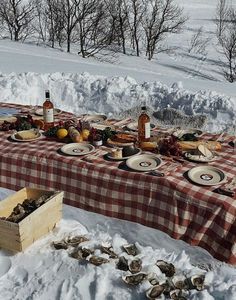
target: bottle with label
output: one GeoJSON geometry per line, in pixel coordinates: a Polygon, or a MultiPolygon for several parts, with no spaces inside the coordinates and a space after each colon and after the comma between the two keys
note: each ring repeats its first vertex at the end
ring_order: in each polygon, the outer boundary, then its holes
{"type": "Polygon", "coordinates": [[[146,106],[143,106],[142,108],[142,112],[140,116],[139,115],[138,124],[138,141],[140,145],[143,142],[149,142],[150,140],[150,119],[146,111],[146,106]]]}
{"type": "Polygon", "coordinates": [[[44,124],[44,129],[47,130],[52,127],[54,126],[54,108],[53,104],[50,99],[50,94],[48,90],[46,90],[45,93],[45,98],[46,98],[44,103],[43,104],[43,112],[44,124]]]}

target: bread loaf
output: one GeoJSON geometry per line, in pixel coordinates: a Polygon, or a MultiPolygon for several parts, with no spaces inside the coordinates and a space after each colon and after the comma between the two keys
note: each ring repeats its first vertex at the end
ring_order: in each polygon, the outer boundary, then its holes
{"type": "Polygon", "coordinates": [[[221,144],[219,142],[213,141],[206,141],[200,140],[198,141],[179,141],[178,143],[180,146],[182,150],[182,151],[186,151],[193,150],[197,149],[200,144],[201,146],[201,144],[208,148],[210,150],[215,150],[213,151],[221,150],[221,144]]]}
{"type": "Polygon", "coordinates": [[[39,133],[37,131],[31,130],[23,130],[25,131],[20,131],[15,134],[15,138],[19,139],[20,140],[29,140],[34,139],[38,137],[39,137],[39,133]]]}

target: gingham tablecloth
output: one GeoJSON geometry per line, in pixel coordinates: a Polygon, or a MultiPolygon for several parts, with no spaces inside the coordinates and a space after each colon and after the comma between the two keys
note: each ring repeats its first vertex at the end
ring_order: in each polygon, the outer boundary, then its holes
{"type": "MultiPolygon", "coordinates": [[[[105,158],[106,148],[104,147],[95,156],[71,157],[62,155],[58,150],[64,144],[55,140],[44,137],[29,143],[12,141],[9,137],[9,132],[0,132],[0,183],[1,187],[17,190],[25,186],[33,186],[37,188],[63,190],[65,194],[64,202],[70,205],[105,215],[135,222],[164,231],[175,239],[181,239],[192,245],[199,246],[207,250],[218,259],[236,265],[236,199],[213,192],[217,187],[203,187],[191,183],[186,176],[186,172],[197,164],[189,162],[181,163],[175,172],[162,178],[143,173],[136,172],[128,170],[124,162],[110,161],[105,158]]],[[[236,176],[236,152],[225,141],[219,159],[210,165],[221,168],[229,178],[236,176]]],[[[21,108],[21,105],[0,103],[0,107],[8,107],[21,108]]],[[[72,116],[67,113],[63,113],[57,118],[66,119],[72,116]]],[[[203,137],[208,139],[213,137],[207,134],[203,137]]],[[[159,170],[165,170],[165,164],[159,170]]]]}

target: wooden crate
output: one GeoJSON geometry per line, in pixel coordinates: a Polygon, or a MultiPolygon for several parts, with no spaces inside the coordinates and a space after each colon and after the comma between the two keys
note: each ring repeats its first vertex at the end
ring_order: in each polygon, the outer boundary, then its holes
{"type": "Polygon", "coordinates": [[[25,250],[29,246],[35,241],[52,230],[60,220],[62,215],[62,205],[63,197],[64,193],[59,191],[56,192],[30,188],[24,188],[12,195],[1,201],[0,202],[0,217],[8,217],[12,212],[14,207],[19,203],[21,204],[25,199],[30,198],[36,199],[45,194],[49,195],[50,199],[45,203],[30,214],[21,221],[19,223],[15,223],[0,219],[0,248],[2,248],[16,252],[25,250]]]}

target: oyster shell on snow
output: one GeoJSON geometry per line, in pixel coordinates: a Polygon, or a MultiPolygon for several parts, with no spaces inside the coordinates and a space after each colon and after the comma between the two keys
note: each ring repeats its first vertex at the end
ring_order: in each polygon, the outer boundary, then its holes
{"type": "Polygon", "coordinates": [[[118,255],[115,253],[113,248],[112,245],[108,244],[102,244],[101,247],[101,252],[109,255],[110,258],[118,258],[118,255]]]}
{"type": "Polygon", "coordinates": [[[123,245],[124,250],[126,251],[128,255],[131,255],[136,256],[138,254],[138,250],[135,244],[125,244],[127,245],[123,245]]]}
{"type": "Polygon", "coordinates": [[[147,280],[148,280],[150,284],[154,286],[154,285],[158,285],[159,284],[159,280],[158,279],[157,274],[152,272],[153,273],[149,273],[147,276],[147,280]]]}
{"type": "Polygon", "coordinates": [[[188,295],[187,291],[185,291],[178,289],[177,289],[170,291],[170,293],[169,294],[171,299],[178,300],[187,300],[188,295]]]}
{"type": "Polygon", "coordinates": [[[162,299],[159,297],[164,295],[163,294],[165,287],[162,285],[156,285],[147,290],[146,294],[147,298],[152,300],[157,299],[162,299]]]}
{"type": "Polygon", "coordinates": [[[131,275],[126,275],[122,277],[122,280],[126,283],[130,285],[137,285],[142,282],[142,281],[146,279],[147,275],[146,273],[141,273],[143,272],[131,275]]]}
{"type": "Polygon", "coordinates": [[[120,256],[122,257],[119,257],[119,260],[116,266],[117,266],[117,268],[121,270],[126,271],[129,269],[128,262],[128,261],[124,256],[120,256]]]}
{"type": "Polygon", "coordinates": [[[107,259],[102,257],[96,256],[92,256],[89,258],[89,262],[97,266],[100,266],[102,264],[107,263],[110,261],[107,259]]]}
{"type": "Polygon", "coordinates": [[[204,289],[204,284],[205,276],[203,275],[195,275],[191,276],[190,280],[192,284],[196,289],[200,291],[204,289]]]}
{"type": "Polygon", "coordinates": [[[88,241],[90,240],[87,237],[83,236],[74,236],[76,237],[71,237],[66,240],[66,243],[71,246],[76,246],[83,242],[88,241]]]}
{"type": "Polygon", "coordinates": [[[70,254],[70,256],[76,259],[84,259],[90,255],[94,253],[94,250],[86,248],[79,248],[81,249],[77,249],[70,254]]]}
{"type": "Polygon", "coordinates": [[[175,267],[172,263],[168,263],[168,262],[162,260],[158,260],[156,263],[157,267],[158,266],[162,273],[163,273],[168,277],[172,277],[175,273],[175,267]]]}
{"type": "Polygon", "coordinates": [[[140,259],[136,259],[132,261],[131,262],[129,265],[129,269],[131,273],[139,273],[142,269],[142,260],[140,259]]]}
{"type": "Polygon", "coordinates": [[[176,289],[188,289],[188,286],[187,279],[184,275],[180,274],[182,275],[177,275],[173,276],[172,281],[173,284],[176,289]]]}
{"type": "Polygon", "coordinates": [[[67,249],[68,249],[68,245],[64,242],[66,241],[61,241],[57,242],[53,242],[52,244],[53,246],[56,250],[67,249]]]}

